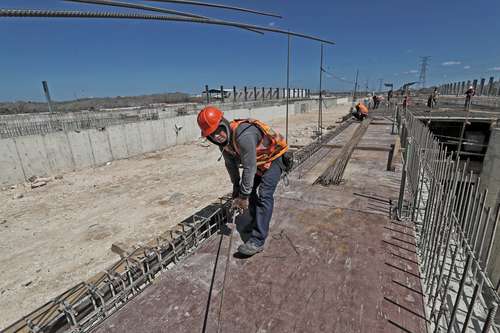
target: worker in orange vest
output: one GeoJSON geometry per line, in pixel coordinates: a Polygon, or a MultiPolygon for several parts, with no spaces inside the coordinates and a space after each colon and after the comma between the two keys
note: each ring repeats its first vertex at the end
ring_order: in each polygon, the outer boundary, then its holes
{"type": "Polygon", "coordinates": [[[197,121],[201,131],[201,135],[218,146],[222,152],[227,170],[233,185],[233,207],[242,210],[248,209],[252,220],[249,240],[239,246],[238,251],[245,256],[251,256],[262,251],[269,231],[269,225],[272,215],[274,203],[274,193],[282,173],[285,169],[282,157],[288,149],[288,145],[283,137],[263,122],[253,119],[237,119],[230,122],[223,117],[223,112],[214,106],[207,106],[198,114],[197,121]],[[242,169],[241,176],[238,168],[242,169]]]}
{"type": "Polygon", "coordinates": [[[357,119],[361,121],[368,116],[368,108],[361,102],[360,102],[355,105],[355,109],[352,111],[352,115],[357,119]]]}

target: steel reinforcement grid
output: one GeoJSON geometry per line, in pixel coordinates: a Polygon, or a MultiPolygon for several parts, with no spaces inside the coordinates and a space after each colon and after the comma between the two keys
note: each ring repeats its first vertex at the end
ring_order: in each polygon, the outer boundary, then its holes
{"type": "Polygon", "coordinates": [[[229,203],[226,199],[208,206],[150,242],[144,246],[136,247],[108,269],[98,274],[87,281],[79,283],[39,308],[25,316],[0,332],[6,333],[23,332],[38,333],[51,333],[62,332],[81,333],[90,331],[145,289],[162,271],[170,269],[178,262],[192,253],[196,248],[213,235],[217,234],[222,224],[227,220],[229,203]]]}
{"type": "Polygon", "coordinates": [[[414,117],[411,111],[396,106],[397,110],[393,110],[395,125],[400,134],[403,159],[403,171],[397,213],[399,219],[415,225],[422,283],[426,301],[426,312],[430,332],[498,332],[495,318],[499,302],[498,284],[493,285],[489,277],[489,268],[492,249],[499,221],[499,207],[487,207],[485,201],[488,189],[480,190],[481,179],[467,169],[468,161],[460,161],[454,152],[447,151],[424,123],[414,117]]]}

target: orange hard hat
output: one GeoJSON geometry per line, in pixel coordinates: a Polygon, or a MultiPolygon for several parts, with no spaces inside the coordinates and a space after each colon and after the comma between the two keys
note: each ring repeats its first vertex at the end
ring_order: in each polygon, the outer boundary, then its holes
{"type": "Polygon", "coordinates": [[[223,112],[217,108],[212,106],[207,106],[200,111],[198,115],[197,120],[199,126],[201,130],[201,136],[206,137],[213,133],[218,127],[223,117],[223,112]]]}

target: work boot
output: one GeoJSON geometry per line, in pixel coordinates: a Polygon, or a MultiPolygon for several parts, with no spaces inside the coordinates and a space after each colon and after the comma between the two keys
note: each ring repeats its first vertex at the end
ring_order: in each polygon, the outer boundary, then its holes
{"type": "Polygon", "coordinates": [[[253,242],[249,240],[245,243],[239,246],[238,248],[238,252],[246,256],[252,256],[258,253],[263,251],[264,247],[265,246],[259,246],[257,245],[253,242]]]}

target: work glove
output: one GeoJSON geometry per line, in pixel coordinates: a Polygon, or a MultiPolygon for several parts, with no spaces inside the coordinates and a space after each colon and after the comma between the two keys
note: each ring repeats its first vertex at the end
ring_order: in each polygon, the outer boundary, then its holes
{"type": "Polygon", "coordinates": [[[241,212],[247,209],[248,209],[249,202],[248,204],[248,198],[238,197],[237,197],[233,199],[232,203],[232,207],[230,207],[234,210],[237,210],[241,212]]]}

